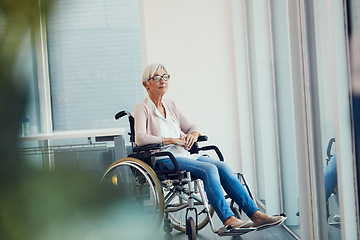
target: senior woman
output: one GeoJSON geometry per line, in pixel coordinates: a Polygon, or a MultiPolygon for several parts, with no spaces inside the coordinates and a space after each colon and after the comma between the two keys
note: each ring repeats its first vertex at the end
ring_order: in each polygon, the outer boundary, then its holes
{"type": "MultiPolygon", "coordinates": [[[[139,146],[152,143],[162,143],[162,147],[160,151],[168,151],[172,153],[178,162],[179,169],[189,171],[197,178],[202,180],[210,203],[225,226],[231,225],[235,228],[255,227],[258,228],[274,226],[283,222],[286,217],[278,216],[270,216],[259,211],[259,210],[231,169],[226,163],[208,157],[197,155],[191,155],[188,151],[197,140],[200,134],[196,125],[190,123],[182,113],[176,106],[172,100],[163,98],[168,89],[170,76],[167,72],[165,66],[161,64],[151,64],[144,68],[142,76],[142,83],[148,93],[148,97],[136,106],[134,114],[135,118],[135,135],[136,144],[139,146]],[[224,196],[223,189],[239,206],[247,215],[252,220],[244,221],[236,218],[226,201],[224,196]]],[[[170,159],[166,158],[158,158],[157,161],[162,163],[169,168],[173,166],[170,159]]]]}

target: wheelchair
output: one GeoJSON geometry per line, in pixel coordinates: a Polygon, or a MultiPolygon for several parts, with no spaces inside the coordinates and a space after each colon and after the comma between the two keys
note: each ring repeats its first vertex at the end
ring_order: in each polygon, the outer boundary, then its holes
{"type": "MultiPolygon", "coordinates": [[[[142,146],[136,146],[135,140],[134,117],[127,111],[121,111],[115,115],[116,121],[122,117],[127,116],[130,124],[130,130],[129,134],[133,152],[126,157],[116,161],[108,167],[103,176],[102,182],[113,186],[122,193],[132,199],[133,203],[149,216],[149,223],[156,234],[162,222],[165,233],[170,234],[173,229],[186,233],[189,240],[196,240],[197,233],[209,223],[212,231],[220,236],[230,236],[241,235],[256,230],[256,228],[232,228],[232,226],[222,227],[216,231],[212,218],[214,210],[208,202],[202,181],[193,177],[190,173],[179,169],[175,157],[169,152],[158,152],[162,144],[150,144],[142,146]],[[173,168],[169,169],[163,166],[161,170],[156,170],[155,157],[169,157],[173,164],[173,168]]],[[[189,151],[192,154],[212,150],[214,150],[220,161],[224,161],[223,155],[217,147],[212,145],[208,146],[199,147],[198,142],[202,142],[207,141],[207,136],[199,136],[198,140],[189,151]]],[[[237,217],[240,218],[241,211],[235,203],[231,201],[230,206],[237,217]]],[[[246,182],[244,175],[238,173],[238,177],[246,188],[251,197],[253,198],[250,190],[246,182]]]]}

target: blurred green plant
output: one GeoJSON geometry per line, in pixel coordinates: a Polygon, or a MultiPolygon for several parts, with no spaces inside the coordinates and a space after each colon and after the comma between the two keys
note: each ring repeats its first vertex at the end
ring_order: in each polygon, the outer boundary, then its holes
{"type": "Polygon", "coordinates": [[[14,74],[16,73],[14,67],[20,44],[27,29],[31,27],[36,15],[35,13],[38,5],[38,1],[0,0],[0,60],[0,128],[1,132],[0,137],[0,154],[1,158],[0,167],[1,178],[11,173],[12,166],[17,163],[18,157],[16,152],[17,140],[17,130],[19,125],[26,101],[27,92],[21,85],[22,80],[19,75],[14,74]]]}
{"type": "Polygon", "coordinates": [[[17,152],[18,130],[27,100],[27,91],[25,81],[16,68],[16,62],[19,55],[19,49],[24,36],[29,29],[35,32],[39,31],[40,21],[39,4],[46,5],[46,10],[52,6],[44,0],[0,0],[0,154],[0,239],[8,240],[75,239],[149,239],[148,233],[145,229],[147,223],[143,217],[141,211],[136,211],[130,203],[124,199],[120,192],[100,184],[100,180],[82,173],[71,171],[58,171],[52,172],[38,171],[26,166],[17,152]],[[143,231],[136,230],[143,227],[143,231]]]}

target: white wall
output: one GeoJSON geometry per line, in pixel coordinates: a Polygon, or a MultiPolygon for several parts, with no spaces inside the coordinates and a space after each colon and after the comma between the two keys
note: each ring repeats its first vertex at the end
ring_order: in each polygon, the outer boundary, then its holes
{"type": "Polygon", "coordinates": [[[166,97],[173,99],[190,120],[198,124],[201,128],[203,133],[209,136],[209,143],[217,145],[222,151],[227,162],[231,164],[235,171],[240,171],[240,143],[235,71],[231,0],[185,0],[181,1],[175,0],[140,0],[140,7],[144,13],[142,21],[144,44],[144,65],[156,62],[164,63],[171,75],[170,88],[166,97]]]}

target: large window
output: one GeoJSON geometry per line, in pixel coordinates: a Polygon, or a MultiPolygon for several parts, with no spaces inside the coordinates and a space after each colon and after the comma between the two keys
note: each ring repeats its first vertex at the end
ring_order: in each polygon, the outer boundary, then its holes
{"type": "Polygon", "coordinates": [[[119,123],[114,120],[114,113],[125,109],[132,112],[134,107],[143,97],[143,91],[140,80],[141,68],[141,54],[139,12],[138,2],[130,0],[63,0],[61,1],[50,1],[51,7],[47,13],[47,32],[49,68],[51,93],[51,105],[53,130],[57,131],[119,127],[119,123]]]}
{"type": "Polygon", "coordinates": [[[87,159],[86,166],[93,166],[92,171],[102,172],[102,167],[107,167],[109,161],[113,161],[113,143],[111,142],[104,148],[95,148],[95,144],[86,137],[72,138],[77,135],[72,131],[98,129],[101,135],[104,128],[114,128],[121,133],[120,128],[128,128],[127,118],[115,122],[114,116],[118,111],[127,110],[132,112],[136,104],[144,98],[144,92],[140,79],[142,64],[142,57],[139,14],[139,5],[137,1],[129,0],[50,0],[48,1],[39,1],[41,10],[47,3],[47,11],[40,11],[40,31],[30,31],[25,35],[21,49],[21,56],[23,60],[18,62],[20,72],[27,76],[29,93],[27,108],[25,114],[29,116],[30,134],[26,134],[21,143],[22,151],[31,163],[45,168],[54,169],[62,166],[79,168],[83,159],[87,159]],[[86,146],[77,152],[72,147],[82,145],[86,146]],[[65,138],[50,141],[52,135],[65,138]],[[70,149],[71,154],[58,148],[65,149],[70,149]],[[64,155],[69,160],[65,162],[64,155]],[[51,132],[64,132],[54,134],[51,132]],[[44,133],[38,137],[38,133],[44,133]]]}

